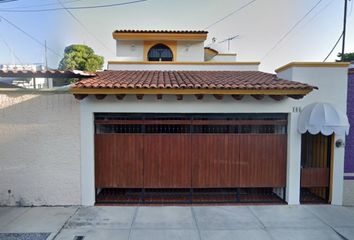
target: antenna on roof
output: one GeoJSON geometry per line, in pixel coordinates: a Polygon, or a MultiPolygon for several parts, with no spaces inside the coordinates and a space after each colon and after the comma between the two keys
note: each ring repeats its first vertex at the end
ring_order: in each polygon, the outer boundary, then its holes
{"type": "Polygon", "coordinates": [[[228,51],[230,51],[230,42],[235,39],[240,37],[238,36],[240,35],[237,35],[230,37],[219,42],[217,43],[221,44],[219,43],[223,43],[227,41],[228,43],[228,51]]]}

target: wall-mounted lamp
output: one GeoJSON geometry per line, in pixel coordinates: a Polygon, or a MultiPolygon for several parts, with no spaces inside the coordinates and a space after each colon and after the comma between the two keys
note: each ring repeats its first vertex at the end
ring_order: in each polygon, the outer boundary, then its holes
{"type": "Polygon", "coordinates": [[[186,52],[188,52],[190,47],[190,44],[186,44],[185,49],[186,52]]]}
{"type": "Polygon", "coordinates": [[[345,147],[345,143],[344,140],[340,139],[338,139],[339,140],[336,140],[335,145],[338,149],[339,148],[345,147]]]}

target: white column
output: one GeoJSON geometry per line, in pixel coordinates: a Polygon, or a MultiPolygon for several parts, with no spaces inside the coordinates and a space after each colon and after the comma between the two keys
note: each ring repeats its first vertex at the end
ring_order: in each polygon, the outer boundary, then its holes
{"type": "Polygon", "coordinates": [[[89,99],[85,99],[80,102],[80,111],[81,133],[81,204],[85,206],[93,206],[95,203],[95,185],[94,162],[94,117],[93,113],[89,109],[89,105],[86,101],[89,99]]]}
{"type": "MultiPolygon", "coordinates": [[[[332,195],[331,204],[334,205],[342,205],[343,203],[343,187],[344,179],[343,181],[344,175],[344,152],[345,148],[341,147],[337,148],[334,143],[333,156],[333,165],[332,169],[333,173],[332,186],[332,195]]],[[[339,136],[335,135],[334,141],[338,140],[339,139],[345,140],[345,136],[339,136]]]]}
{"type": "Polygon", "coordinates": [[[300,181],[301,159],[301,135],[297,129],[297,124],[299,113],[289,113],[288,122],[288,132],[287,155],[287,172],[286,195],[286,200],[289,205],[295,205],[300,204],[300,181]]]}
{"type": "Polygon", "coordinates": [[[53,79],[51,78],[47,78],[47,88],[52,89],[53,87],[53,79]]]}

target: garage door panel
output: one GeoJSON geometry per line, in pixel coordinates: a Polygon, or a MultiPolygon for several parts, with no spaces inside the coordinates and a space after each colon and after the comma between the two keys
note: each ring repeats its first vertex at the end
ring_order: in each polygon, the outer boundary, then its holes
{"type": "Polygon", "coordinates": [[[192,141],[193,149],[192,160],[193,164],[192,171],[193,172],[192,179],[192,186],[196,188],[231,187],[238,187],[240,182],[239,167],[239,139],[238,135],[232,134],[192,134],[192,141]]]}
{"type": "Polygon", "coordinates": [[[190,134],[148,134],[144,136],[144,188],[191,188],[191,141],[190,134]]]}
{"type": "Polygon", "coordinates": [[[113,151],[110,151],[110,145],[112,145],[112,141],[114,141],[114,136],[112,135],[108,135],[104,137],[101,135],[96,135],[95,138],[95,179],[96,187],[111,187],[113,186],[112,179],[114,174],[112,170],[113,170],[112,163],[113,165],[113,159],[115,158],[114,154],[115,155],[113,151]]]}
{"type": "Polygon", "coordinates": [[[96,170],[96,188],[111,187],[134,188],[139,188],[143,187],[143,140],[141,135],[137,134],[96,134],[95,140],[96,170]]]}
{"type": "Polygon", "coordinates": [[[250,134],[248,135],[240,135],[240,155],[241,167],[240,171],[241,187],[285,187],[286,183],[286,151],[287,139],[286,134],[250,134]]]}

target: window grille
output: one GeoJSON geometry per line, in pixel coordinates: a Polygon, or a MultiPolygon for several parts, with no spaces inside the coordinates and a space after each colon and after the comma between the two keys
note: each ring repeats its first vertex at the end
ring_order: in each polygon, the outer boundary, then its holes
{"type": "Polygon", "coordinates": [[[271,115],[253,114],[244,115],[234,114],[235,115],[225,114],[218,115],[212,114],[199,115],[187,114],[155,114],[125,114],[121,115],[117,114],[95,114],[95,129],[97,134],[114,133],[133,133],[156,134],[184,134],[188,133],[213,134],[287,134],[287,122],[286,114],[271,115]]]}

